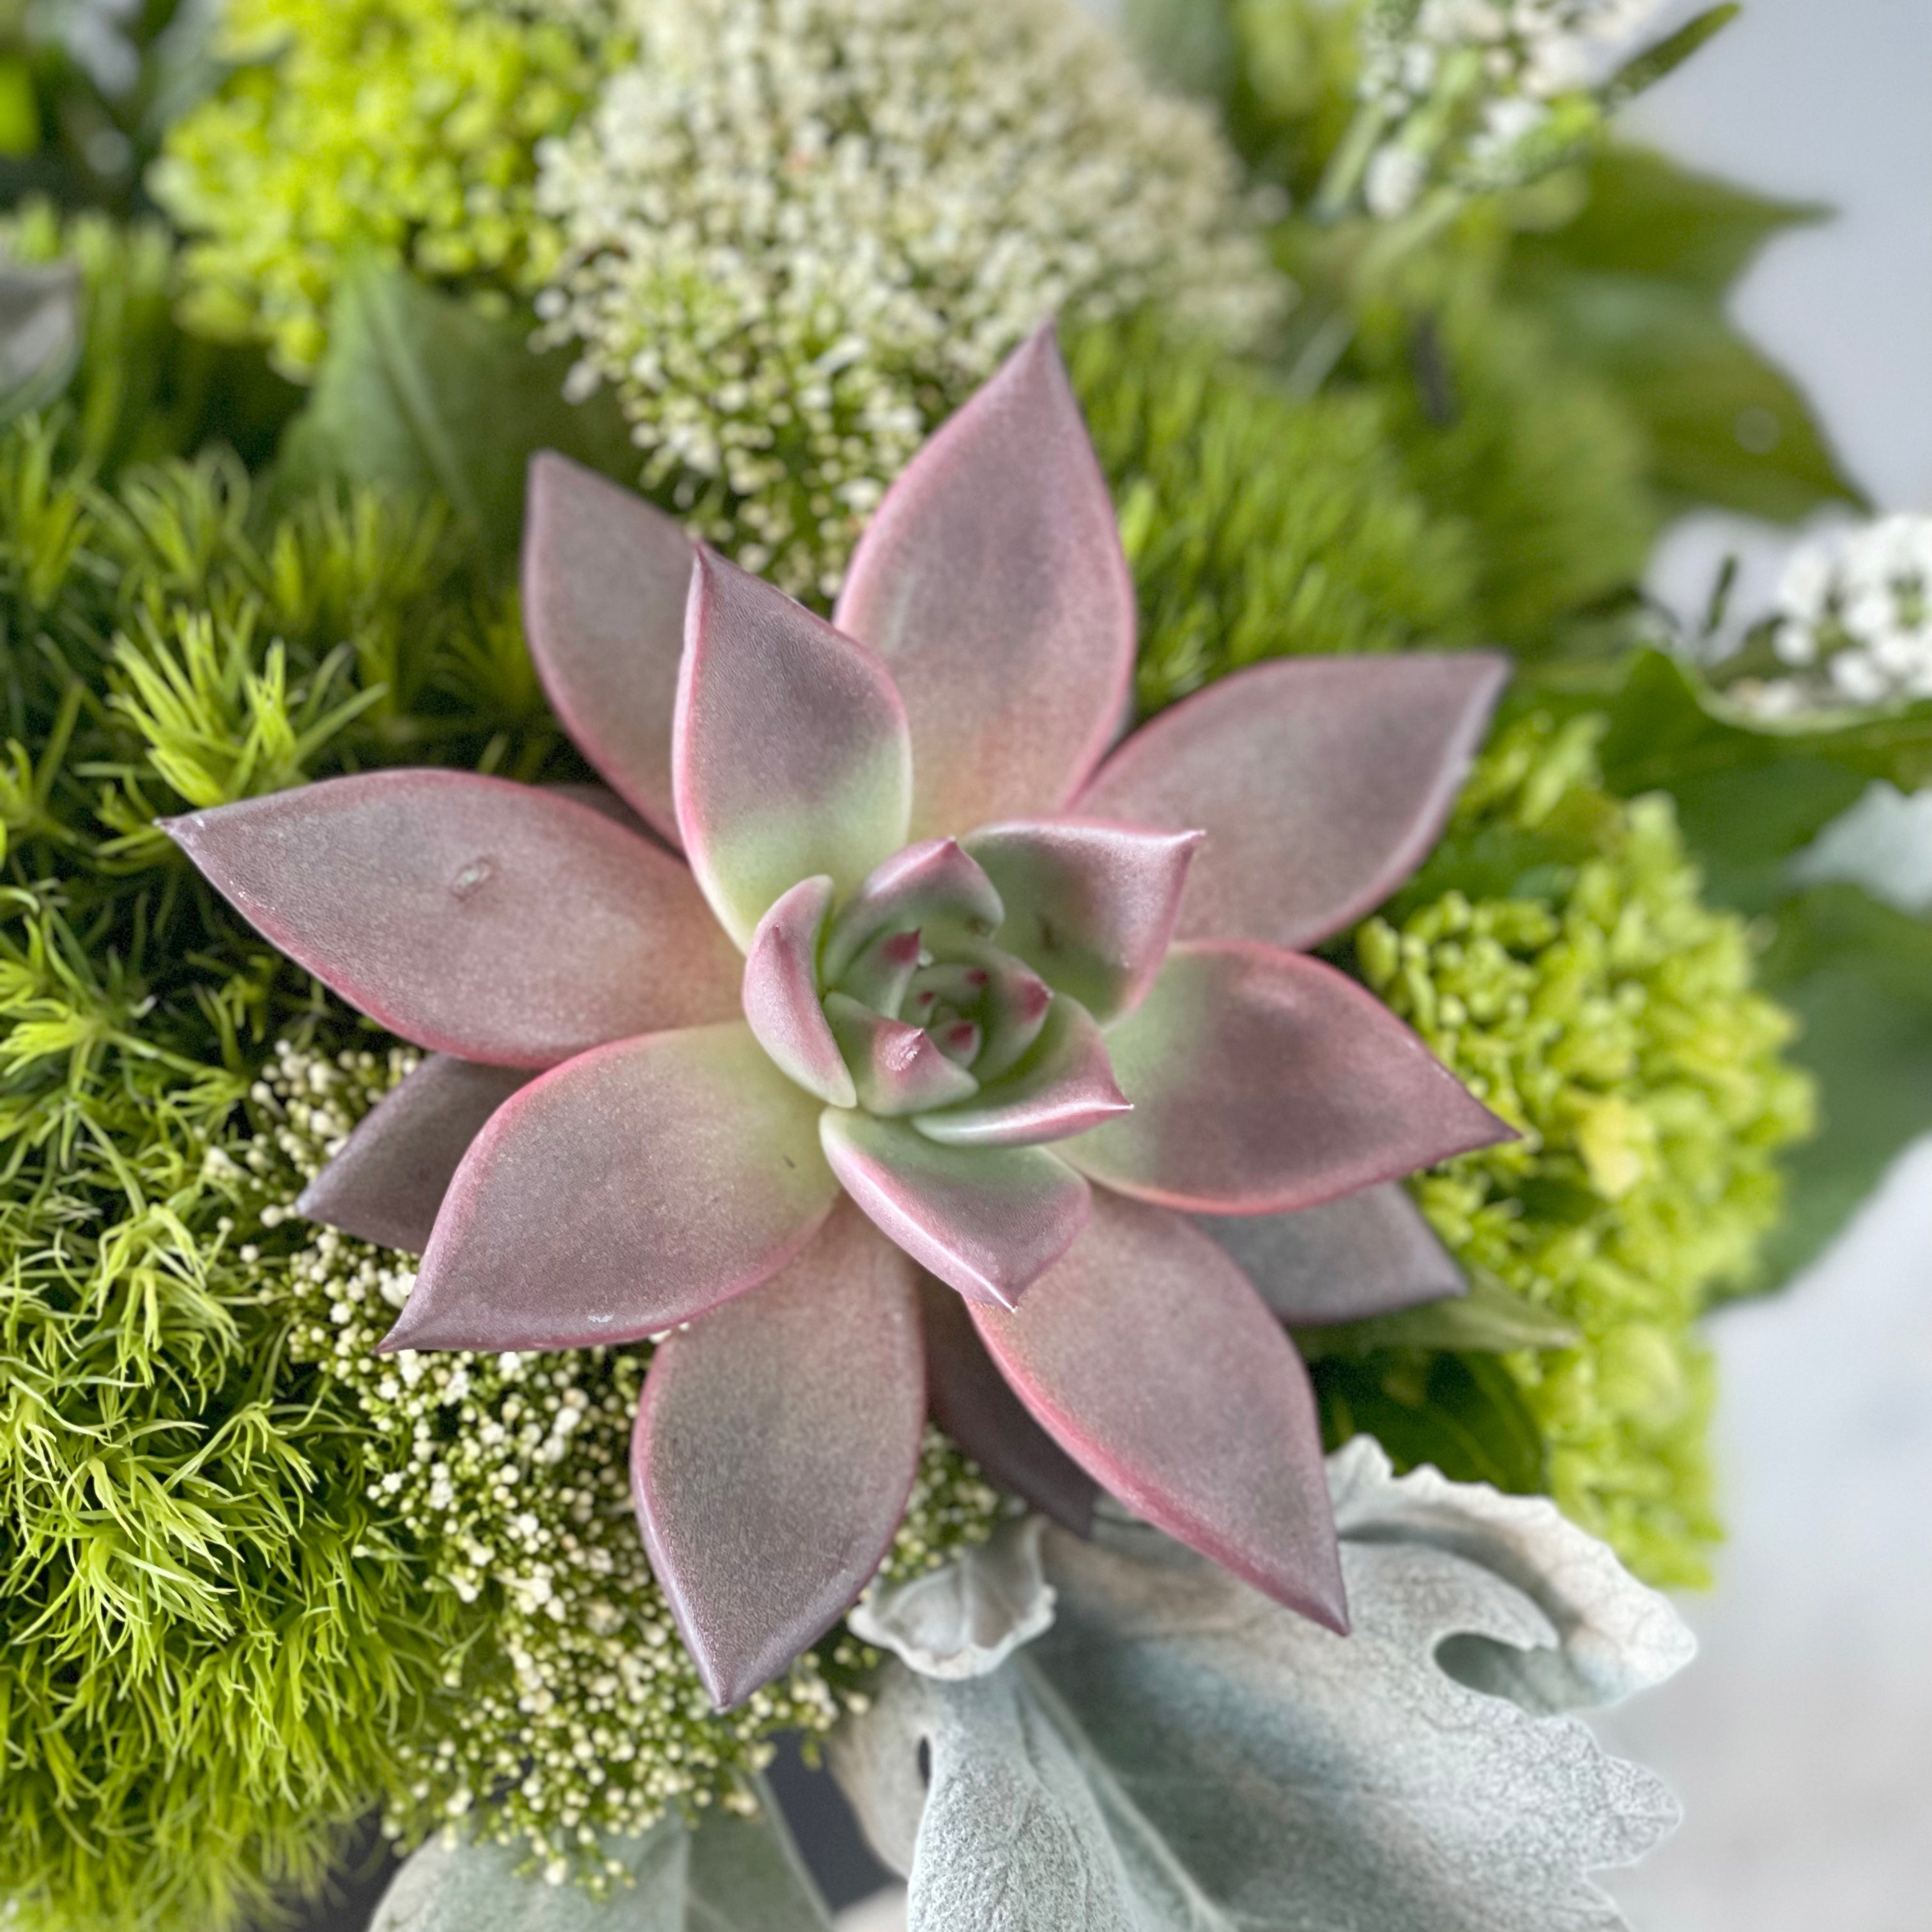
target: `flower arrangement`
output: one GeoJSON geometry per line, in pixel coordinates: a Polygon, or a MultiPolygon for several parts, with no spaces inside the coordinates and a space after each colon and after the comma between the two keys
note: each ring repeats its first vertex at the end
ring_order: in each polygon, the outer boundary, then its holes
{"type": "Polygon", "coordinates": [[[1669,1676],[1689,1646],[1658,1586],[1700,1581],[1721,1528],[1698,1317],[1715,1297],[1773,1288],[1820,1248],[1928,1111],[1924,920],[1807,852],[1874,786],[1926,781],[1923,544],[1900,519],[1795,554],[1776,610],[1680,638],[1636,594],[1648,544],[1687,502],[1787,518],[1855,499],[1796,390],[1724,318],[1725,287],[1789,210],[1621,144],[1616,106],[1711,38],[1727,9],[1647,46],[1642,7],[1143,6],[1124,34],[1061,7],[916,0],[244,0],[0,26],[0,1228],[4,1229],[0,1911],[47,1932],[256,1924],[325,1886],[365,1818],[405,1855],[379,1924],[595,1914],[617,1892],[662,1916],[788,1932],[828,1923],[761,1775],[782,1732],[818,1741],[926,1932],[1200,1918],[1498,1926],[1615,1916],[1590,1876],[1642,1853],[1670,1801],[1561,1715],[1669,1676]]]}

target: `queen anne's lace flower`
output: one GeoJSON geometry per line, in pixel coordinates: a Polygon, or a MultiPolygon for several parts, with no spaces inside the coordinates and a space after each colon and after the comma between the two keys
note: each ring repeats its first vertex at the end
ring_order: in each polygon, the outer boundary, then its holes
{"type": "Polygon", "coordinates": [[[1374,0],[1364,16],[1360,94],[1388,134],[1370,158],[1364,177],[1364,198],[1371,213],[1388,219],[1407,212],[1444,158],[1443,141],[1460,130],[1449,164],[1478,185],[1508,180],[1514,159],[1551,122],[1553,102],[1596,82],[1613,56],[1659,10],[1659,0],[1374,0]]]}
{"type": "Polygon", "coordinates": [[[1822,704],[1870,705],[1896,700],[1932,697],[1932,514],[1889,515],[1847,532],[1801,544],[1790,554],[1779,583],[1772,644],[1777,658],[1795,674],[1756,693],[1759,708],[1780,711],[1822,704]]]}
{"type": "Polygon", "coordinates": [[[614,384],[650,457],[646,482],[671,487],[678,507],[704,534],[793,593],[832,595],[864,519],[929,430],[1048,315],[1112,316],[1153,298],[1233,343],[1250,341],[1282,304],[1282,287],[1238,198],[1237,167],[1204,110],[1154,92],[1116,40],[1064,0],[628,0],[640,51],[569,136],[543,150],[538,200],[564,232],[566,263],[539,303],[554,340],[581,346],[580,384],[614,384]]]}
{"type": "MultiPolygon", "coordinates": [[[[886,1554],[916,1472],[928,1406],[996,1478],[1079,1520],[1096,1484],[1261,1589],[1336,1628],[1346,1623],[1311,1390],[1277,1317],[1303,1317],[1294,1278],[1250,1280],[1186,1210],[1252,1219],[1317,1207],[1509,1135],[1382,1005],[1303,951],[1382,902],[1433,842],[1502,682],[1502,663],[1484,655],[1285,661],[1227,678],[1106,755],[1130,686],[1136,607],[1111,503],[1049,334],[1042,331],[929,443],[880,506],[828,625],[586,471],[540,462],[526,528],[525,608],[555,706],[610,783],[689,863],[587,802],[464,772],[380,771],[190,815],[169,828],[206,874],[268,937],[390,1029],[438,1052],[303,1197],[306,1211],[349,1229],[412,1217],[430,1228],[416,1282],[385,1348],[526,1352],[659,1336],[632,1438],[632,1490],[651,1563],[706,1685],[723,1706],[752,1695],[843,1613],[886,1554]]],[[[1389,1218],[1415,1211],[1384,1189],[1316,1314],[1332,1321],[1453,1286],[1388,1278],[1389,1218]]]]}

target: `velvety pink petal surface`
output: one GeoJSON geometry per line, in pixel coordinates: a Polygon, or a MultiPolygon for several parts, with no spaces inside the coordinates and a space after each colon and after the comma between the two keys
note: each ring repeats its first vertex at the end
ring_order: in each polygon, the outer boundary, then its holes
{"type": "Polygon", "coordinates": [[[906,700],[916,757],[914,832],[928,836],[1057,807],[1076,789],[1099,759],[1126,708],[1135,643],[1136,602],[1111,501],[1050,330],[1041,329],[930,440],[890,489],[860,542],[833,621],[884,656],[906,700]]]}
{"type": "Polygon", "coordinates": [[[1085,1222],[1091,1196],[1085,1181],[1048,1150],[1040,1148],[950,1148],[932,1142],[904,1122],[828,1108],[820,1120],[824,1154],[847,1192],[890,1238],[934,1274],[968,1298],[1012,1306],[1041,1273],[1064,1252],[1085,1222]]]}
{"type": "Polygon", "coordinates": [[[362,1119],[336,1154],[306,1187],[295,1204],[297,1214],[385,1247],[419,1254],[426,1246],[449,1183],[472,1142],[499,1107],[534,1076],[526,1070],[492,1066],[436,1053],[428,1057],[362,1119]]]}
{"type": "Polygon", "coordinates": [[[407,1304],[384,1348],[508,1349],[574,1348],[632,1340],[671,1328],[764,1281],[790,1259],[816,1230],[836,1198],[836,1185],[816,1144],[817,1102],[773,1066],[746,1026],[740,1023],[624,1041],[580,1057],[527,1087],[494,1114],[457,1171],[407,1304]]]}
{"type": "Polygon", "coordinates": [[[1276,1314],[1289,1325],[1309,1327],[1355,1321],[1465,1294],[1467,1282],[1405,1187],[1390,1181],[1310,1208],[1287,1214],[1204,1217],[1198,1224],[1231,1255],[1276,1314]]]}
{"type": "Polygon", "coordinates": [[[992,1480],[1082,1537],[1090,1533],[1097,1486],[1040,1426],[1013,1393],[982,1343],[963,1297],[930,1275],[921,1274],[920,1297],[925,1328],[930,1412],[934,1421],[992,1480]]]}
{"type": "Polygon", "coordinates": [[[475,1060],[532,1068],[550,1065],[610,1040],[735,1016],[740,968],[683,865],[598,812],[554,792],[464,772],[402,769],[333,779],[166,821],[166,828],[212,884],[270,941],[381,1024],[417,1044],[475,1060]]]}
{"type": "Polygon", "coordinates": [[[1053,988],[1073,994],[1104,1024],[1130,1010],[1144,996],[1168,950],[1199,834],[1186,832],[1149,832],[1111,824],[1064,820],[1015,823],[982,828],[962,842],[998,890],[1007,911],[999,942],[1036,968],[1053,988]]]}
{"type": "Polygon", "coordinates": [[[522,565],[522,612],[532,660],[554,710],[577,745],[628,803],[674,845],[678,837],[671,785],[671,730],[694,546],[676,523],[640,497],[556,453],[542,451],[532,458],[527,486],[522,565]]]}
{"type": "Polygon", "coordinates": [[[1037,1420],[1100,1484],[1145,1519],[1280,1600],[1335,1630],[1346,1629],[1346,1610],[1315,1401],[1305,1371],[1282,1328],[1228,1257],[1202,1232],[1166,1210],[1100,1194],[1083,1235],[1015,1311],[974,1305],[970,1314],[994,1360],[1037,1420]]]}
{"type": "Polygon", "coordinates": [[[1114,1078],[1106,1045],[1098,1024],[1077,1001],[1064,994],[1054,998],[1040,1036],[1008,1076],[959,1104],[916,1116],[914,1124],[930,1139],[962,1148],[1039,1144],[1081,1134],[1130,1108],[1114,1078]]]}
{"type": "Polygon", "coordinates": [[[1513,1136],[1513,1131],[1476,1100],[1406,1027],[1358,984],[1317,960],[1265,946],[1227,942],[1177,946],[1142,1006],[1106,1036],[1115,1075],[1134,1112],[1059,1148],[1067,1160],[1109,1189],[1168,1206],[1209,1213],[1256,1214],[1303,1209],[1513,1136]]]}
{"type": "Polygon", "coordinates": [[[837,980],[867,943],[886,930],[952,929],[982,937],[997,928],[1005,915],[1002,902],[980,866],[952,838],[922,841],[905,848],[877,868],[842,909],[825,946],[824,970],[827,982],[837,980]]]}
{"type": "Polygon", "coordinates": [[[816,953],[832,900],[833,885],[829,876],[805,880],[782,896],[759,922],[746,959],[742,997],[746,1018],[762,1047],[787,1076],[831,1106],[848,1107],[857,1104],[856,1091],[820,1002],[816,979],[816,953]]]}
{"type": "Polygon", "coordinates": [[[1508,674],[1508,660],[1488,652],[1289,658],[1234,673],[1154,718],[1118,750],[1076,801],[1078,812],[1153,828],[1205,831],[1184,895],[1176,937],[1245,938],[1294,950],[1313,945],[1378,905],[1423,860],[1439,835],[1508,674]]]}
{"type": "Polygon", "coordinates": [[[675,716],[672,753],[675,802],[683,849],[718,919],[742,947],[772,902],[802,878],[829,874],[842,895],[855,891],[874,867],[904,844],[911,791],[911,756],[904,706],[880,659],[776,590],[700,547],[692,580],[675,716]]]}
{"type": "Polygon", "coordinates": [[[781,1672],[855,1601],[890,1550],[917,1471],[926,1408],[922,1338],[914,1264],[848,1203],[841,1204],[796,1259],[752,1293],[702,1317],[659,1346],[648,1372],[632,1442],[633,1495],[650,1560],[703,1682],[720,1708],[733,1706],[781,1672]]]}

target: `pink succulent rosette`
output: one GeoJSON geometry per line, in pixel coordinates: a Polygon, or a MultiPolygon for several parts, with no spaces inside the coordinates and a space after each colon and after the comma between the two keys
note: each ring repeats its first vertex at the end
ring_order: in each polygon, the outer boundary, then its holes
{"type": "Polygon", "coordinates": [[[1078,1527],[1099,1486],[1273,1597],[1339,1629],[1346,1616],[1312,1391],[1282,1321],[1348,1318],[1451,1291],[1454,1277],[1393,1179],[1508,1134],[1368,992],[1304,951],[1382,902],[1435,841],[1505,674],[1484,654],[1279,661],[1234,674],[1107,752],[1129,703],[1136,605],[1110,501],[1049,332],[1042,331],[928,443],[878,508],[830,624],[700,547],[644,502],[554,457],[532,468],[524,587],[532,650],[559,717],[649,836],[612,802],[442,770],[352,776],[172,821],[174,837],[244,916],[349,1002],[433,1055],[376,1111],[304,1198],[306,1212],[423,1257],[388,1348],[532,1351],[659,1336],[634,1434],[634,1499],[650,1558],[707,1688],[728,1706],[771,1677],[847,1610],[886,1553],[912,1485],[928,1409],[996,1478],[1078,1527]]]}

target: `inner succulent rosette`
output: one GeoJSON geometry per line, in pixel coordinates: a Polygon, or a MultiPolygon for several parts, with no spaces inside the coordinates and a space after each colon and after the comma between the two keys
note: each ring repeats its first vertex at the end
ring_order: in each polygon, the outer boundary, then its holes
{"type": "Polygon", "coordinates": [[[388,1348],[534,1351],[658,1338],[633,1436],[634,1496],[646,1545],[688,1648],[720,1704],[742,1700],[838,1619],[877,1570],[905,1507],[928,1413],[1004,1485],[1079,1530],[1102,1490],[1271,1596],[1339,1630],[1347,1619],[1312,1390],[1283,1324],[1352,1319],[1460,1291],[1456,1273],[1395,1180],[1509,1133],[1372,995],[1306,951],[1383,902],[1433,844],[1505,675],[1486,653],[1274,661],[1227,677],[1111,749],[1130,704],[1136,608],[1112,506],[1049,332],[1042,331],[925,447],[873,516],[830,623],[700,546],[647,503],[556,457],[537,459],[526,512],[524,600],[532,653],[556,712],[610,791],[524,786],[461,771],[396,770],[343,778],[173,820],[172,832],[209,880],[270,940],[363,1012],[430,1055],[362,1124],[303,1198],[314,1218],[422,1257],[388,1348]]]}

